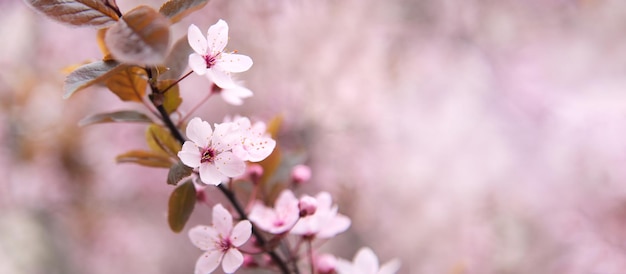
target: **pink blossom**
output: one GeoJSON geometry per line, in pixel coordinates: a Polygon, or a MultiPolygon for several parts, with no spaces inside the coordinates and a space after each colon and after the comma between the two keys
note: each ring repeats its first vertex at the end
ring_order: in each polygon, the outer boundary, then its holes
{"type": "Polygon", "coordinates": [[[190,46],[196,52],[189,55],[189,65],[196,74],[201,75],[206,75],[220,87],[225,88],[230,88],[235,85],[229,73],[234,73],[246,71],[251,67],[253,63],[251,58],[245,55],[224,52],[228,39],[228,26],[226,22],[220,19],[217,23],[208,28],[206,39],[198,27],[192,24],[188,29],[188,41],[190,46]]]}
{"type": "Polygon", "coordinates": [[[304,236],[320,238],[330,238],[348,229],[351,223],[350,219],[343,215],[337,213],[338,209],[336,205],[332,206],[332,198],[330,194],[326,192],[321,192],[315,197],[317,201],[317,207],[314,214],[301,218],[292,229],[290,233],[304,236]]]}
{"type": "Polygon", "coordinates": [[[245,172],[245,162],[234,154],[232,150],[238,143],[240,139],[238,133],[231,131],[233,125],[229,123],[215,124],[215,131],[213,131],[209,123],[202,120],[196,117],[189,122],[186,131],[186,135],[192,141],[186,141],[178,155],[182,162],[186,165],[193,168],[199,168],[199,173],[201,181],[207,184],[218,185],[229,177],[235,177],[241,175],[245,172]]]}
{"type": "Polygon", "coordinates": [[[336,263],[337,271],[340,274],[351,274],[355,273],[364,274],[394,274],[399,270],[400,266],[400,261],[396,259],[392,260],[381,266],[379,266],[378,258],[373,251],[369,248],[363,246],[357,253],[354,258],[353,263],[342,259],[338,259],[336,263]]]}
{"type": "Polygon", "coordinates": [[[237,248],[247,242],[251,235],[252,230],[252,226],[250,222],[246,220],[240,221],[233,228],[233,222],[232,215],[219,203],[213,207],[213,226],[197,226],[189,230],[189,236],[193,244],[206,252],[198,259],[195,268],[195,274],[204,274],[213,272],[221,262],[224,273],[233,273],[243,264],[244,258],[242,254],[237,248]]]}
{"type": "Polygon", "coordinates": [[[249,215],[250,220],[261,229],[273,234],[279,234],[287,231],[293,227],[298,220],[300,213],[299,207],[298,206],[299,202],[291,191],[287,189],[288,190],[283,190],[275,202],[274,208],[269,208],[265,206],[260,202],[257,202],[252,209],[249,215]]]}
{"type": "Polygon", "coordinates": [[[262,122],[256,122],[253,126],[247,117],[236,117],[233,122],[237,126],[236,130],[238,131],[241,137],[240,142],[232,151],[240,158],[252,162],[258,162],[263,160],[271,154],[277,144],[266,131],[266,125],[262,122]]]}

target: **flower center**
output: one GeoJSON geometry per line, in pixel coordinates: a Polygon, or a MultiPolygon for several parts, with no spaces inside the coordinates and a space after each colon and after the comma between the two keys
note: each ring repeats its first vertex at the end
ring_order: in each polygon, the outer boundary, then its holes
{"type": "Polygon", "coordinates": [[[210,162],[211,164],[214,160],[214,156],[215,158],[216,154],[215,150],[209,147],[210,148],[205,148],[201,150],[201,163],[210,162]]]}
{"type": "Polygon", "coordinates": [[[217,63],[217,59],[221,53],[222,52],[220,52],[215,55],[210,55],[212,54],[206,55],[204,57],[206,64],[207,68],[211,68],[217,63]]]}
{"type": "Polygon", "coordinates": [[[230,239],[226,238],[221,240],[218,245],[218,249],[224,253],[228,251],[232,246],[232,242],[231,244],[230,239]]]}

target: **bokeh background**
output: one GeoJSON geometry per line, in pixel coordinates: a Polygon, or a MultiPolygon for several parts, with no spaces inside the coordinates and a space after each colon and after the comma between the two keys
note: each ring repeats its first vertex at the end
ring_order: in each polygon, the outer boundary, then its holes
{"type": "MultiPolygon", "coordinates": [[[[228,106],[218,98],[213,98],[196,114],[216,123],[226,115],[240,114],[262,119],[283,115],[282,145],[296,160],[310,165],[315,173],[303,192],[331,191],[340,206],[340,212],[353,218],[352,228],[323,247],[341,257],[350,259],[362,245],[374,248],[382,262],[399,257],[403,263],[400,273],[547,273],[626,274],[626,2],[617,0],[464,0],[265,0],[211,0],[206,7],[174,26],[173,40],[184,35],[191,22],[205,29],[222,17],[231,27],[229,48],[251,56],[256,64],[239,78],[256,93],[241,107],[228,106]]],[[[100,58],[94,30],[65,26],[39,16],[20,1],[6,0],[0,3],[0,273],[191,273],[200,251],[190,244],[185,233],[170,233],[165,216],[167,199],[172,188],[164,183],[166,171],[129,164],[115,165],[114,156],[133,148],[144,148],[144,125],[110,124],[79,128],[76,123],[86,115],[106,111],[143,108],[140,104],[123,103],[103,89],[91,88],[62,101],[63,67],[100,58]]],[[[207,92],[207,80],[194,75],[182,83],[185,109],[207,92]]],[[[210,212],[206,207],[195,212],[190,224],[208,223],[210,212]]],[[[141,3],[159,7],[158,1],[117,1],[123,12],[141,3]]]]}

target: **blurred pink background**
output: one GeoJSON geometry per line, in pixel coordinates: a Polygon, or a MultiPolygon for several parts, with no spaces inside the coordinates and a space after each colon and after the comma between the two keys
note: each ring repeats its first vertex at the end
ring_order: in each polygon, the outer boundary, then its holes
{"type": "MultiPolygon", "coordinates": [[[[483,1],[353,0],[212,0],[206,7],[173,26],[172,41],[182,36],[191,22],[205,29],[222,17],[230,24],[230,49],[251,56],[256,64],[239,78],[256,93],[241,107],[229,106],[214,97],[196,114],[216,123],[226,115],[242,114],[265,120],[281,113],[285,119],[280,143],[312,167],[315,175],[305,191],[311,194],[323,189],[333,193],[341,212],[354,220],[351,229],[323,247],[349,260],[362,245],[374,248],[382,263],[397,257],[404,263],[399,273],[624,273],[626,266],[626,2],[617,0],[483,1]]],[[[192,246],[185,233],[170,233],[165,215],[170,186],[165,184],[166,170],[114,163],[114,156],[132,148],[144,148],[144,125],[108,124],[79,128],[76,122],[87,115],[105,111],[142,108],[140,104],[122,103],[105,89],[89,88],[66,100],[62,100],[63,67],[100,58],[94,30],[65,26],[38,15],[19,1],[0,1],[0,104],[0,273],[191,273],[201,251],[192,246]]],[[[194,75],[182,83],[185,110],[208,89],[208,80],[194,75]]],[[[209,223],[210,210],[200,205],[188,226],[209,223]]],[[[160,2],[118,1],[123,12],[143,2],[158,8],[160,2]]]]}

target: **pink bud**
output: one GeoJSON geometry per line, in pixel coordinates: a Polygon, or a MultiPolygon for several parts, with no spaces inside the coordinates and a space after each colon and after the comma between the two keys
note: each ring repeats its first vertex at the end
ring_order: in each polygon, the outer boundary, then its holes
{"type": "Polygon", "coordinates": [[[196,189],[196,200],[201,203],[206,202],[207,196],[206,198],[205,187],[203,186],[201,186],[197,184],[194,184],[194,185],[196,189]]]}
{"type": "Polygon", "coordinates": [[[247,166],[247,171],[246,171],[248,176],[253,183],[257,183],[263,174],[263,168],[261,165],[257,164],[251,164],[247,166]]]}
{"type": "Polygon", "coordinates": [[[306,182],[310,180],[311,176],[311,170],[308,166],[304,165],[296,165],[292,170],[291,175],[292,181],[294,184],[298,184],[306,182]]]}
{"type": "Polygon", "coordinates": [[[310,196],[306,195],[302,197],[301,197],[299,201],[299,204],[300,216],[303,217],[307,216],[312,215],[316,212],[317,206],[317,200],[310,196]]]}
{"type": "Polygon", "coordinates": [[[254,257],[248,254],[245,254],[244,256],[243,267],[247,267],[251,268],[253,267],[257,267],[259,266],[254,257]]]}
{"type": "Polygon", "coordinates": [[[335,257],[333,255],[329,254],[323,254],[318,256],[317,255],[315,262],[315,266],[317,270],[318,273],[323,274],[328,274],[335,273],[337,261],[335,257]]]}

